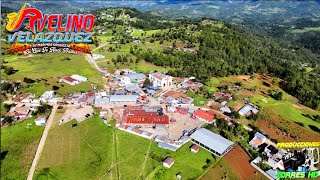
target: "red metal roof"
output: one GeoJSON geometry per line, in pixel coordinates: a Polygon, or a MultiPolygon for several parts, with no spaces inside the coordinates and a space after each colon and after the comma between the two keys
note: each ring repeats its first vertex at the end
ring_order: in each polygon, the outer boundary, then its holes
{"type": "Polygon", "coordinates": [[[200,147],[198,145],[194,144],[195,145],[192,145],[191,149],[192,149],[197,152],[198,150],[199,152],[200,147]]]}
{"type": "Polygon", "coordinates": [[[214,121],[214,117],[206,112],[207,111],[201,110],[197,110],[199,111],[194,112],[194,116],[198,116],[196,117],[204,119],[207,121],[212,122],[214,121]]]}
{"type": "Polygon", "coordinates": [[[73,77],[64,77],[63,79],[69,82],[73,82],[78,80],[71,78],[73,77]]]}
{"type": "Polygon", "coordinates": [[[168,164],[169,166],[173,164],[174,163],[174,159],[170,157],[168,157],[162,162],[168,164]]]}
{"type": "Polygon", "coordinates": [[[158,113],[156,112],[147,112],[143,110],[125,110],[123,113],[123,123],[138,124],[169,124],[169,117],[166,115],[158,115],[158,113]]]}

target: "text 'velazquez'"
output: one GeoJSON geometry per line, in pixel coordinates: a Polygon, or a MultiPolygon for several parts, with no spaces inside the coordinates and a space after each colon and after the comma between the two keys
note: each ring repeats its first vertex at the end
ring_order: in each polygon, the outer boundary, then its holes
{"type": "Polygon", "coordinates": [[[69,14],[65,17],[61,14],[45,14],[43,15],[41,11],[33,7],[26,7],[20,10],[19,14],[12,18],[12,23],[8,14],[10,26],[9,28],[7,24],[7,30],[15,33],[8,35],[8,42],[11,43],[15,42],[24,43],[48,43],[52,42],[57,43],[68,43],[72,42],[79,43],[89,43],[92,41],[90,37],[93,33],[89,32],[93,29],[94,21],[94,16],[91,14],[69,14]],[[24,23],[26,23],[26,20],[29,20],[29,27],[30,31],[25,32],[19,31],[24,23]],[[46,30],[49,32],[42,32],[46,30]]]}

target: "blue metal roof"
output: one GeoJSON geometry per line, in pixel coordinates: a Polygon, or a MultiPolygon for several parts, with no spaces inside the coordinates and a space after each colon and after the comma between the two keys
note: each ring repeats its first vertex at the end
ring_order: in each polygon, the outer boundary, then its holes
{"type": "Polygon", "coordinates": [[[266,138],[265,136],[258,132],[256,132],[255,135],[256,137],[262,140],[266,138]]]}

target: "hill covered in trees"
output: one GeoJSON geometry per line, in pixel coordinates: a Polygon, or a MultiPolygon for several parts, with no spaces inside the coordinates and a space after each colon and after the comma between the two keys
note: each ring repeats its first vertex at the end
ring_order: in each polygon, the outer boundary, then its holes
{"type": "MultiPolygon", "coordinates": [[[[175,68],[167,73],[171,75],[181,77],[188,77],[193,76],[202,82],[206,82],[212,77],[216,76],[221,77],[232,75],[250,74],[257,73],[269,73],[284,80],[280,85],[286,91],[299,99],[305,105],[317,109],[320,103],[319,56],[304,48],[291,48],[286,44],[280,44],[270,37],[256,35],[248,33],[233,25],[210,19],[194,20],[187,19],[183,20],[177,20],[172,23],[165,25],[161,29],[165,28],[169,31],[153,34],[150,38],[150,42],[159,41],[162,43],[166,41],[172,42],[172,46],[166,50],[160,51],[145,50],[139,49],[132,52],[138,59],[143,59],[158,66],[175,68]],[[183,51],[175,44],[178,40],[183,42],[190,47],[198,46],[198,50],[193,52],[187,51],[183,51]],[[306,68],[301,66],[302,63],[308,64],[309,68],[314,69],[310,72],[306,72],[306,68]]],[[[136,21],[131,21],[129,25],[137,28],[148,29],[151,27],[137,25],[136,21]]],[[[147,13],[146,12],[143,19],[137,20],[148,25],[148,15],[155,16],[147,13]]],[[[159,19],[153,22],[162,25],[163,19],[159,19]]],[[[131,15],[131,17],[141,17],[141,15],[137,16],[131,15]]],[[[137,11],[134,8],[129,11],[137,11]]]]}

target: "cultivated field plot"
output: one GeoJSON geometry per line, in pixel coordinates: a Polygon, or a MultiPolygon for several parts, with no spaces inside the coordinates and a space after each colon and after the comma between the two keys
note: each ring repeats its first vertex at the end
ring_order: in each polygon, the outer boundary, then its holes
{"type": "Polygon", "coordinates": [[[205,175],[201,177],[201,180],[219,180],[224,179],[237,180],[239,179],[236,174],[235,174],[231,168],[224,159],[221,159],[218,163],[213,166],[205,175]]]}
{"type": "Polygon", "coordinates": [[[202,180],[223,179],[228,179],[237,180],[235,179],[244,180],[267,180],[267,178],[265,177],[255,169],[249,163],[250,159],[249,157],[242,148],[238,145],[235,147],[228,153],[224,156],[222,160],[209,170],[208,173],[201,178],[202,180]]]}
{"type": "Polygon", "coordinates": [[[234,172],[239,178],[240,179],[263,179],[260,177],[265,177],[257,171],[253,166],[251,166],[249,162],[250,160],[249,156],[246,153],[238,144],[236,147],[235,147],[224,157],[226,161],[231,168],[234,172]]]}
{"type": "Polygon", "coordinates": [[[59,126],[57,121],[62,117],[61,113],[55,117],[53,125],[50,130],[34,176],[35,179],[96,179],[102,175],[108,169],[111,164],[112,136],[112,128],[107,127],[97,116],[92,117],[80,123],[75,128],[70,125],[78,122],[74,120],[59,126]]]}
{"type": "Polygon", "coordinates": [[[41,137],[44,129],[44,127],[35,125],[34,121],[36,117],[34,117],[19,123],[15,125],[12,125],[8,127],[1,127],[1,179],[26,179],[33,160],[34,154],[35,154],[41,137]],[[31,123],[33,125],[27,125],[31,123]]]}

